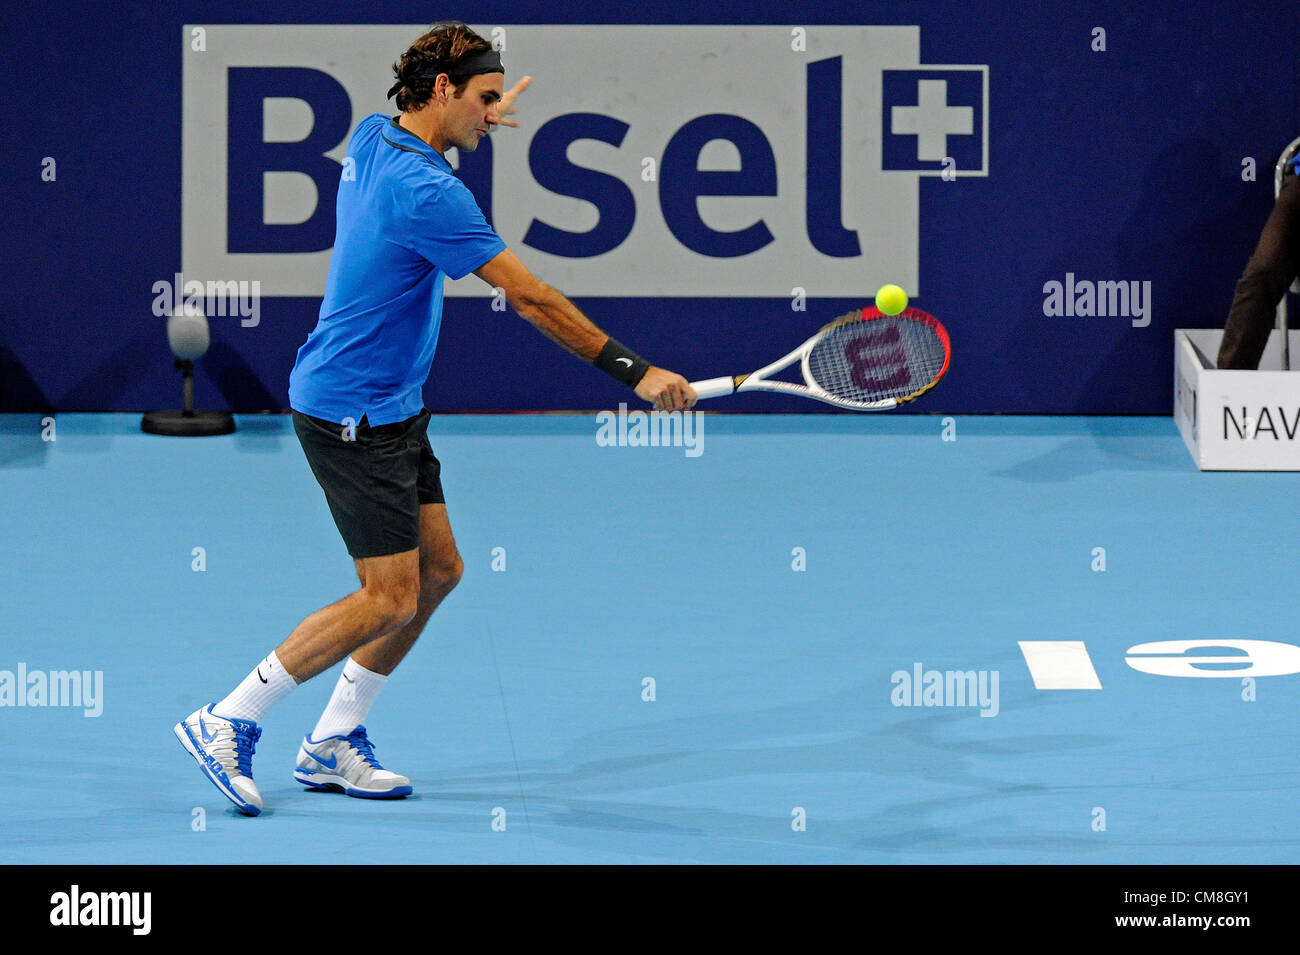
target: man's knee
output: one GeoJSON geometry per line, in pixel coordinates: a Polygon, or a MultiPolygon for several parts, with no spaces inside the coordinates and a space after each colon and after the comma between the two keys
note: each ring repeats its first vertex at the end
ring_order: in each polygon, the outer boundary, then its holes
{"type": "Polygon", "coordinates": [[[418,580],[413,576],[409,579],[404,577],[387,581],[386,583],[363,587],[363,592],[371,602],[375,613],[379,618],[384,633],[405,625],[415,616],[418,610],[420,591],[418,580]]]}
{"type": "Polygon", "coordinates": [[[422,569],[421,597],[440,599],[448,594],[460,581],[464,572],[464,564],[458,552],[454,551],[450,554],[428,562],[422,569]]]}

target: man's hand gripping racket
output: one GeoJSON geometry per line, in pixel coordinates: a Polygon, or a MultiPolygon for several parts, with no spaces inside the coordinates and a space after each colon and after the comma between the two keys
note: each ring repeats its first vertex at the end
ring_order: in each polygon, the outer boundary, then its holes
{"type": "Polygon", "coordinates": [[[728,395],[741,391],[766,390],[799,395],[853,410],[887,410],[915,399],[937,385],[949,368],[950,343],[947,331],[932,315],[910,306],[895,316],[884,315],[874,306],[852,311],[827,325],[786,356],[750,374],[707,379],[690,383],[700,399],[728,395]],[[800,363],[805,384],[767,379],[796,362],[800,363]]]}

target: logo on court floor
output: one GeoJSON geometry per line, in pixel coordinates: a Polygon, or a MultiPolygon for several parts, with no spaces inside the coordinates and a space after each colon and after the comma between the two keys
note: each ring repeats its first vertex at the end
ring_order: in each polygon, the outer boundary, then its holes
{"type": "MultiPolygon", "coordinates": [[[[1251,679],[1269,676],[1285,676],[1300,673],[1300,646],[1276,641],[1227,638],[1202,638],[1198,639],[1148,642],[1129,647],[1124,654],[1124,662],[1133,670],[1154,675],[1185,678],[1251,679]]],[[[1036,690],[1101,690],[1102,685],[1084,641],[1018,641],[1036,690]]]]}
{"type": "MultiPolygon", "coordinates": [[[[537,78],[517,103],[520,128],[498,128],[471,153],[447,155],[496,230],[532,269],[571,296],[788,297],[795,285],[816,296],[855,297],[891,281],[919,296],[920,178],[985,177],[990,171],[988,66],[923,64],[919,26],[478,26],[477,32],[499,39],[508,82],[528,72],[537,78]]],[[[394,111],[385,97],[389,66],[425,25],[206,25],[204,50],[191,48],[192,27],[183,27],[182,267],[188,275],[242,275],[260,281],[263,295],[319,297],[324,290],[334,236],[334,205],[340,178],[365,175],[346,155],[351,132],[367,114],[394,111]]],[[[483,295],[486,287],[473,276],[446,285],[448,296],[483,295]]]]}

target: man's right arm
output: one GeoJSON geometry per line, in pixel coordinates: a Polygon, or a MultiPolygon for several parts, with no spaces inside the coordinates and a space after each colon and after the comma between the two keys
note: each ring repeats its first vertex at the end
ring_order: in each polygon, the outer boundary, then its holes
{"type": "MultiPolygon", "coordinates": [[[[584,361],[594,363],[610,337],[593,323],[564,295],[532,275],[516,255],[507,248],[476,270],[475,274],[492,287],[502,290],[511,306],[523,317],[554,341],[584,361]]],[[[695,404],[696,394],[684,377],[652,365],[633,389],[639,396],[662,410],[684,410],[695,404]]]]}

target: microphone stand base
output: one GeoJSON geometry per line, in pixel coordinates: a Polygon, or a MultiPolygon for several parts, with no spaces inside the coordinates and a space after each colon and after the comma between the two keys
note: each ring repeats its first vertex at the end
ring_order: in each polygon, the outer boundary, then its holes
{"type": "Polygon", "coordinates": [[[142,431],[152,434],[172,436],[211,436],[229,434],[236,430],[233,417],[229,412],[211,411],[201,411],[187,412],[179,410],[150,411],[143,415],[141,426],[142,431]]]}

